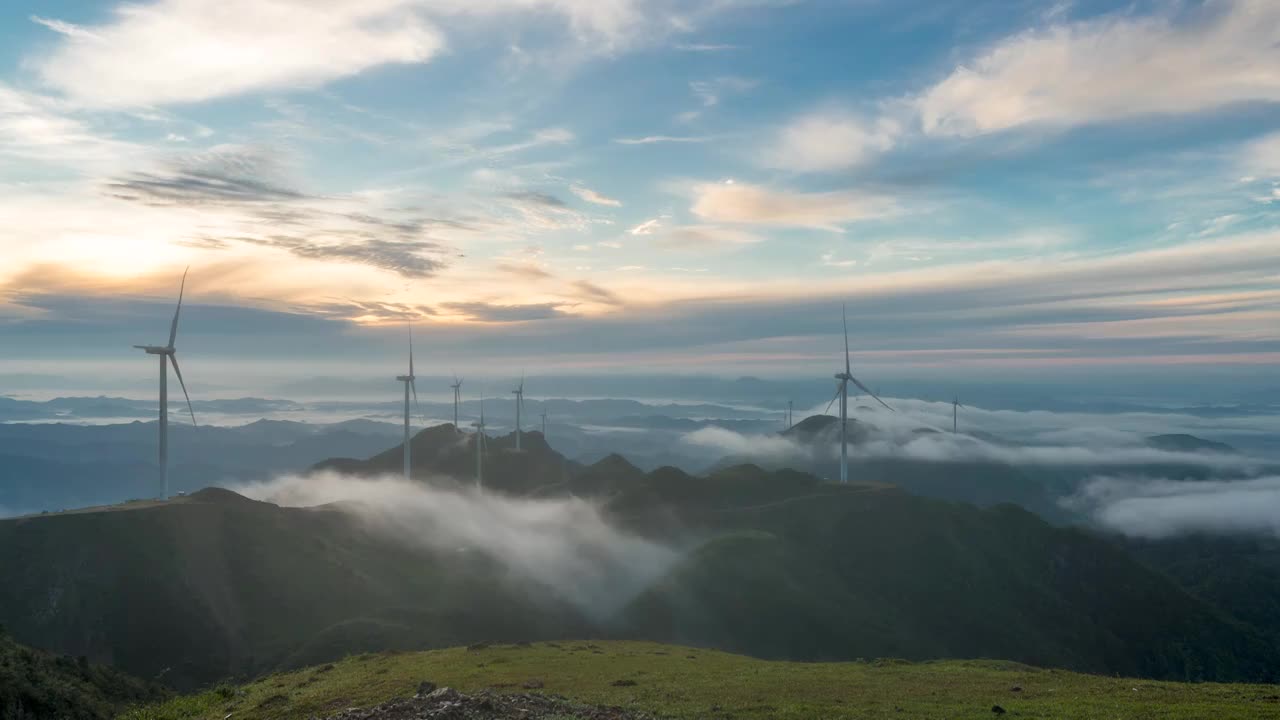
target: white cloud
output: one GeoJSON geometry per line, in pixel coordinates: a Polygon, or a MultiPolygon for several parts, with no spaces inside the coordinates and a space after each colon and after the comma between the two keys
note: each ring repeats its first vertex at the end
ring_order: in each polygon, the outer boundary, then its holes
{"type": "Polygon", "coordinates": [[[641,223],[628,230],[629,234],[638,236],[641,235],[650,235],[661,225],[662,218],[652,218],[641,223]]]}
{"type": "Polygon", "coordinates": [[[846,169],[863,163],[870,158],[893,147],[902,131],[901,124],[886,116],[874,121],[869,121],[852,113],[840,111],[823,110],[809,113],[794,119],[784,127],[760,159],[762,164],[767,167],[804,172],[822,172],[846,169]]]}
{"type": "Polygon", "coordinates": [[[894,211],[893,203],[885,197],[849,191],[806,193],[777,190],[757,185],[727,182],[699,184],[693,187],[694,203],[691,209],[695,215],[708,221],[818,229],[842,233],[842,225],[861,220],[886,216],[894,211]]]}
{"type": "Polygon", "coordinates": [[[1242,480],[1191,481],[1162,479],[1158,480],[1109,477],[1097,477],[1064,504],[1090,513],[1102,526],[1127,535],[1157,539],[1195,533],[1280,535],[1280,477],[1264,477],[1242,480]]]}
{"type": "Polygon", "coordinates": [[[1003,40],[914,99],[924,132],[937,135],[975,135],[1035,124],[1070,126],[1154,114],[1192,113],[1246,101],[1280,101],[1280,66],[1275,49],[1280,33],[1280,5],[1272,0],[1223,0],[1208,3],[1196,20],[1179,22],[1164,16],[1116,16],[1026,32],[1003,40]]]}
{"type": "MultiPolygon", "coordinates": [[[[157,0],[148,4],[119,4],[104,23],[85,27],[42,17],[31,18],[61,35],[61,42],[47,54],[27,59],[45,84],[82,104],[101,107],[123,107],[195,102],[254,91],[317,86],[387,64],[427,63],[447,47],[444,24],[469,19],[489,21],[517,14],[551,15],[563,19],[571,43],[592,53],[609,53],[657,39],[674,31],[667,19],[680,4],[674,0],[357,0],[225,0],[213,4],[204,0],[157,0]]],[[[713,14],[733,3],[717,3],[712,7],[697,9],[691,21],[713,14]]]]}
{"type": "Polygon", "coordinates": [[[582,200],[595,204],[613,207],[619,207],[623,204],[616,199],[608,197],[596,191],[586,187],[575,185],[570,188],[572,192],[582,200]]]}
{"type": "Polygon", "coordinates": [[[100,39],[97,35],[84,29],[83,27],[70,23],[59,20],[32,15],[29,20],[62,35],[74,38],[95,40],[100,39]]]}
{"type": "Polygon", "coordinates": [[[69,37],[50,54],[31,63],[45,84],[82,103],[98,106],[132,106],[199,101],[256,90],[317,85],[387,63],[424,63],[444,48],[444,37],[406,2],[338,0],[321,4],[291,0],[228,0],[214,4],[190,0],[165,0],[147,5],[119,6],[108,23],[87,29],[97,38],[69,37]]]}
{"type": "Polygon", "coordinates": [[[708,141],[710,138],[705,137],[687,136],[652,135],[634,138],[621,138],[614,140],[615,143],[627,145],[640,145],[664,143],[699,143],[708,141]]]}
{"type": "MultiPolygon", "coordinates": [[[[1264,177],[1280,177],[1280,132],[1274,132],[1246,143],[1242,145],[1236,155],[1236,163],[1241,171],[1264,177]]],[[[1242,183],[1255,181],[1257,177],[1249,177],[1240,179],[1242,183]]]]}
{"type": "Polygon", "coordinates": [[[287,506],[308,507],[323,505],[359,518],[369,530],[406,545],[456,553],[461,549],[486,555],[518,577],[548,587],[584,610],[605,615],[622,606],[679,559],[675,550],[615,528],[596,505],[580,499],[521,499],[463,489],[446,489],[393,477],[365,479],[324,472],[301,477],[289,476],[236,489],[246,496],[287,506]]]}

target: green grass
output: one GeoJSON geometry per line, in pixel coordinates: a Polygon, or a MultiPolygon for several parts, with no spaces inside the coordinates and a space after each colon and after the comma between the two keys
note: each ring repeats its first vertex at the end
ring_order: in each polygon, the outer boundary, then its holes
{"type": "Polygon", "coordinates": [[[543,692],[564,695],[581,702],[627,706],[675,718],[993,718],[992,706],[1001,705],[1010,717],[1126,719],[1272,718],[1280,716],[1280,687],[1267,685],[1173,683],[1094,676],[993,661],[802,663],[766,661],[719,652],[643,642],[585,641],[436,651],[353,656],[338,663],[270,676],[237,689],[225,687],[125,713],[120,720],[220,720],[233,711],[235,720],[300,720],[413,694],[420,681],[427,680],[469,692],[488,688],[517,693],[530,678],[543,681],[543,692]]]}

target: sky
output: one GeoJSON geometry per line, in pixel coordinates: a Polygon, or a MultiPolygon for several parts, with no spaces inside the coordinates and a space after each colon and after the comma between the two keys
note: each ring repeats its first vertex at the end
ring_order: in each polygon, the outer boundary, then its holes
{"type": "Polygon", "coordinates": [[[1093,377],[1246,377],[1276,384],[1280,325],[1280,4],[1270,0],[1079,2],[945,0],[154,0],[139,2],[21,0],[0,5],[0,376],[36,373],[148,376],[134,344],[163,344],[183,270],[190,266],[178,351],[193,386],[254,372],[289,376],[399,370],[407,320],[414,324],[419,371],[688,373],[828,376],[841,365],[840,306],[847,305],[854,364],[878,376],[1093,377]]]}

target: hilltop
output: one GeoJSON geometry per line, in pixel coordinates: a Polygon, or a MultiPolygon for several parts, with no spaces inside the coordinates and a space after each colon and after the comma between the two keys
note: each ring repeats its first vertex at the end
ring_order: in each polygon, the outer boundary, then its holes
{"type": "Polygon", "coordinates": [[[1280,709],[1280,689],[1266,685],[1183,684],[1077,674],[1000,661],[948,661],[916,664],[890,658],[841,663],[803,663],[766,661],[715,651],[642,642],[612,642],[596,640],[447,649],[423,653],[387,653],[352,657],[336,663],[264,678],[240,688],[213,691],[128,713],[122,720],[292,720],[326,719],[397,720],[411,715],[394,714],[396,709],[432,708],[441,714],[415,714],[410,717],[458,717],[462,706],[484,718],[545,718],[548,705],[561,720],[595,718],[617,720],[650,713],[673,719],[843,719],[892,717],[910,720],[941,717],[972,720],[997,717],[994,707],[1011,716],[1067,718],[1187,719],[1209,717],[1231,720],[1271,717],[1280,709]],[[445,687],[471,695],[473,700],[460,699],[445,687]],[[427,698],[413,702],[420,689],[427,698]]]}
{"type": "Polygon", "coordinates": [[[0,627],[0,716],[6,720],[41,720],[48,717],[63,720],[108,720],[130,705],[162,700],[169,694],[158,684],[146,683],[106,666],[90,663],[86,657],[60,656],[18,644],[0,627]]]}

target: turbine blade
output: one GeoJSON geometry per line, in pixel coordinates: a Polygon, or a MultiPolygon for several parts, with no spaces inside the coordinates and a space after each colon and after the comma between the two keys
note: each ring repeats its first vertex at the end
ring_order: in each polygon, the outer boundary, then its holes
{"type": "Polygon", "coordinates": [[[850,377],[851,381],[864,392],[872,397],[883,406],[891,411],[897,412],[874,393],[859,381],[855,378],[850,377]]]}
{"type": "Polygon", "coordinates": [[[839,397],[841,392],[841,385],[837,382],[836,390],[835,394],[824,411],[824,414],[827,414],[834,403],[839,397]]]}
{"type": "Polygon", "coordinates": [[[414,372],[413,341],[412,327],[411,320],[408,325],[409,341],[409,376],[413,378],[414,372]]]}
{"type": "Polygon", "coordinates": [[[180,287],[180,293],[178,302],[171,325],[171,330],[169,338],[168,347],[172,349],[175,345],[180,313],[185,287],[185,281],[189,266],[184,271],[180,287]]]}
{"type": "Polygon", "coordinates": [[[850,361],[847,324],[847,312],[845,307],[842,303],[842,321],[844,333],[845,358],[846,362],[845,368],[846,374],[851,374],[850,361]]]}
{"type": "Polygon", "coordinates": [[[197,425],[192,404],[181,373],[178,362],[175,354],[169,354],[168,357],[172,365],[181,387],[187,402],[192,420],[193,426],[197,425]]]}

